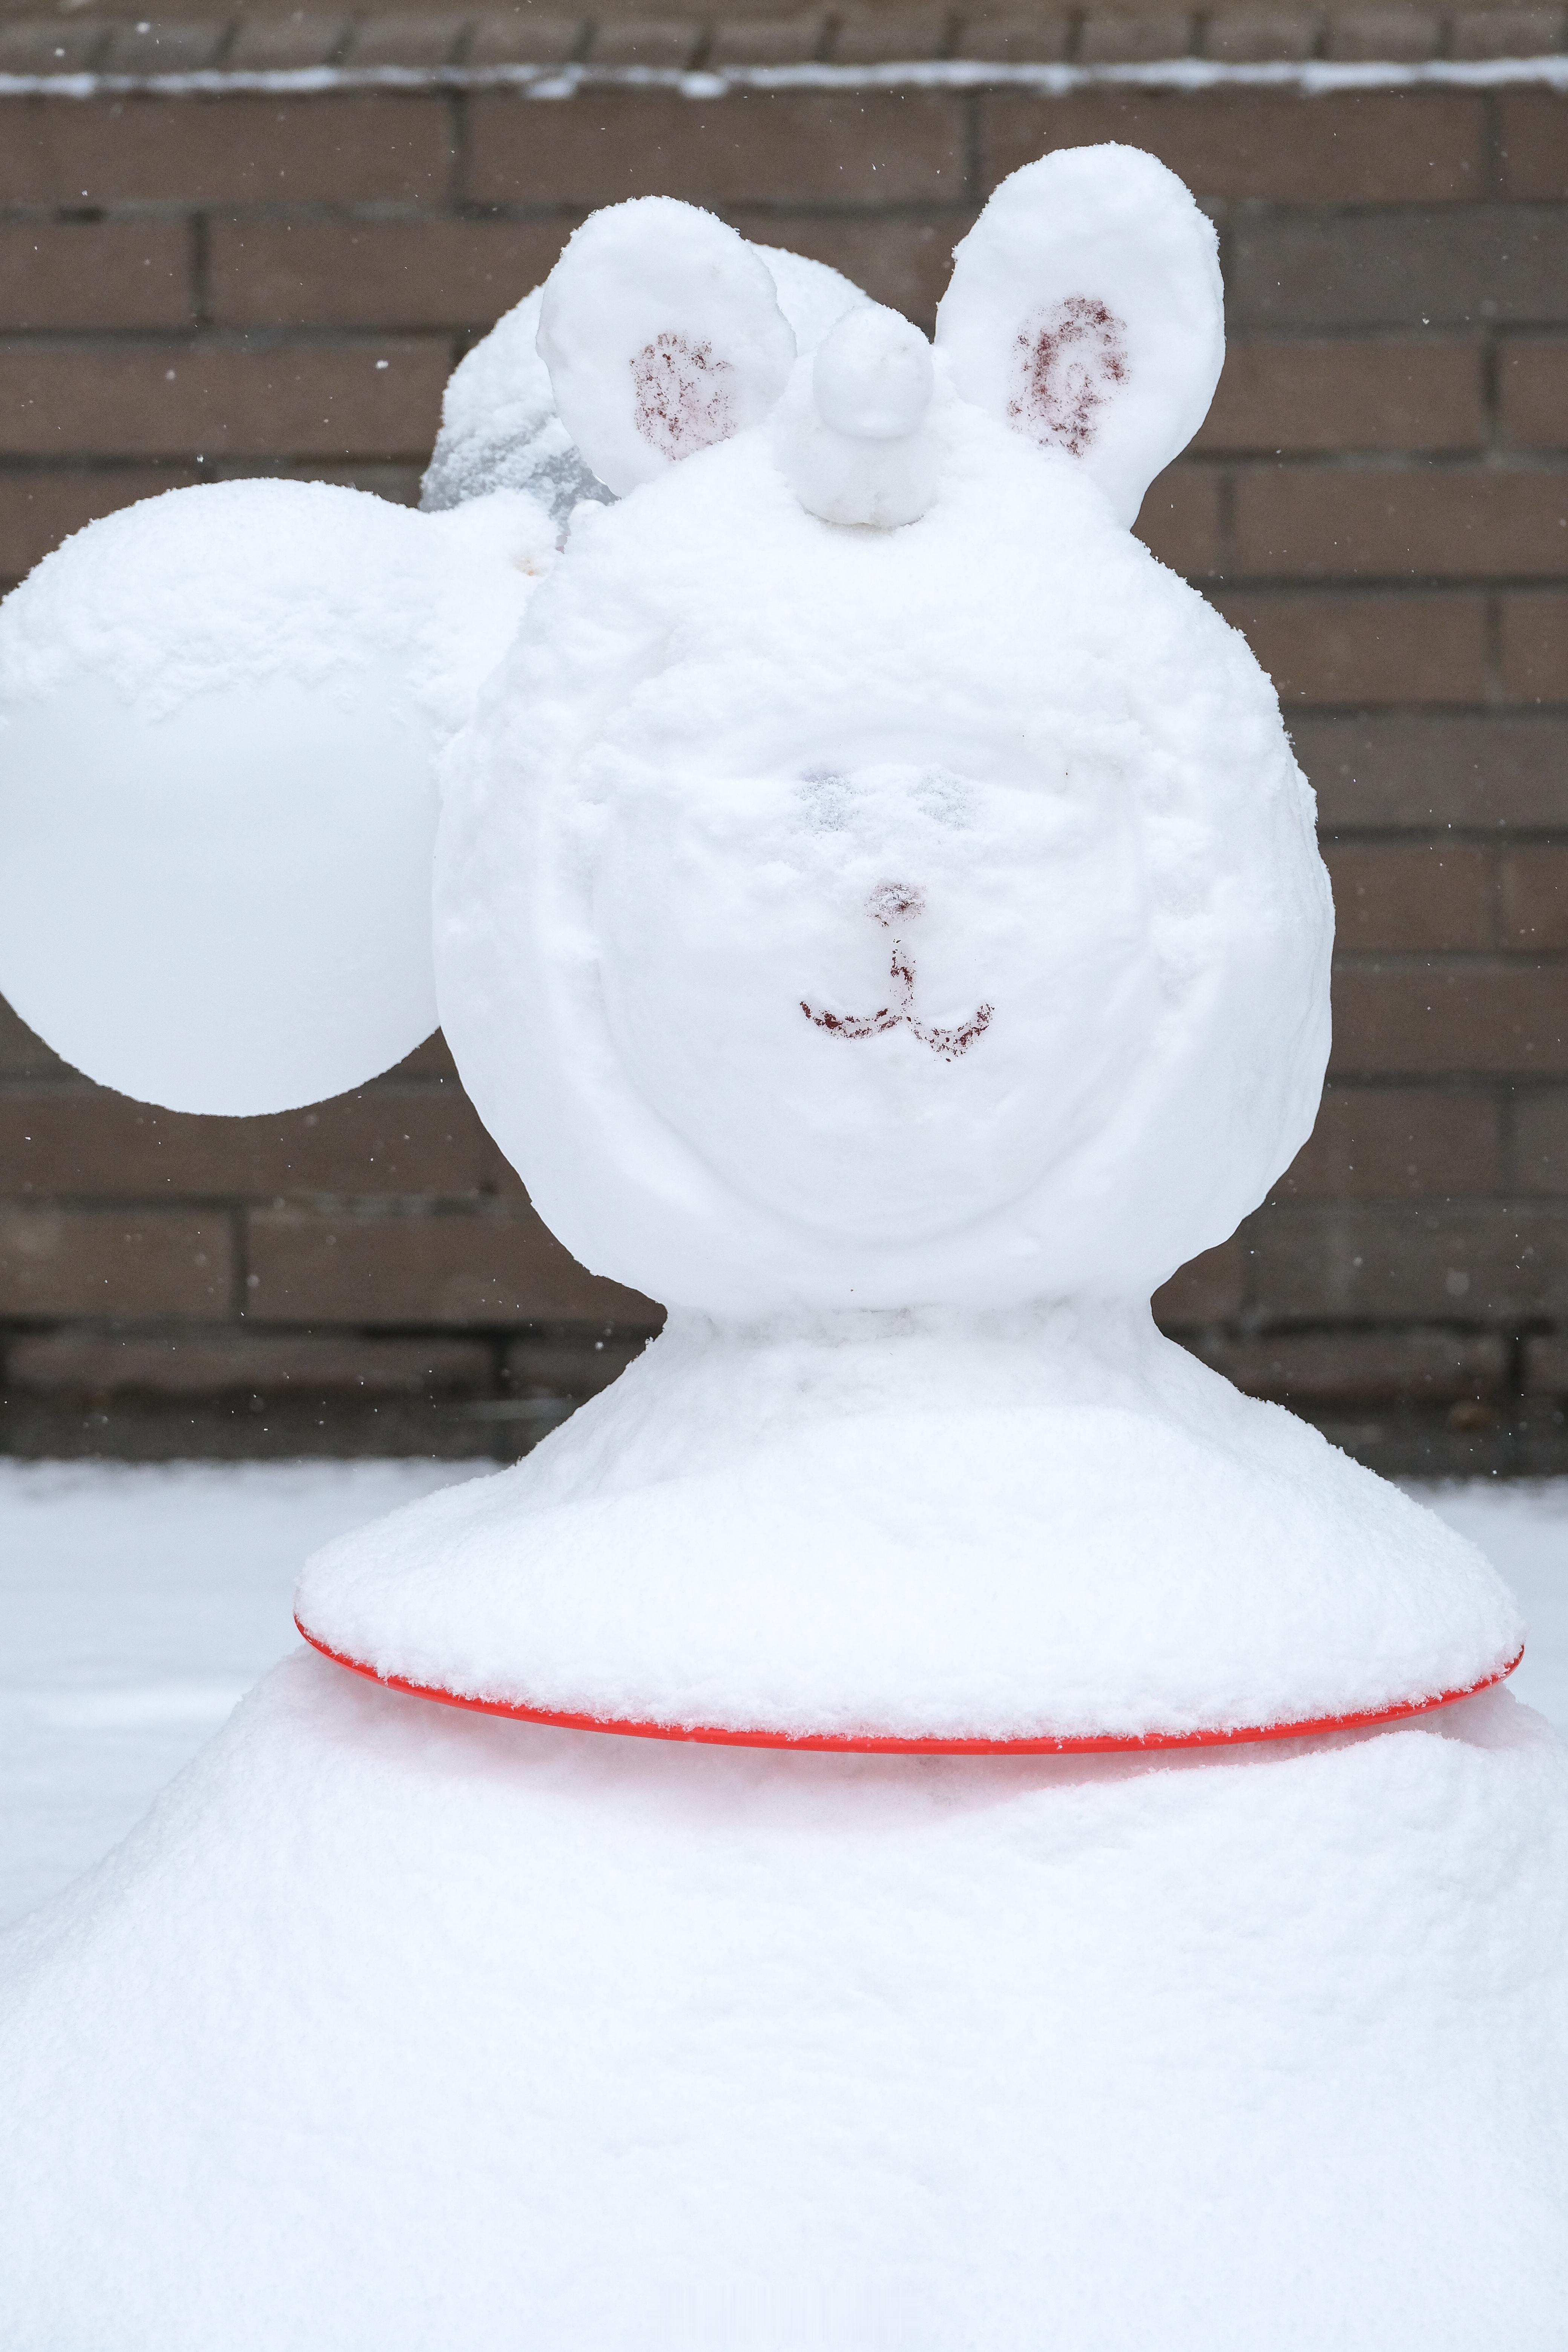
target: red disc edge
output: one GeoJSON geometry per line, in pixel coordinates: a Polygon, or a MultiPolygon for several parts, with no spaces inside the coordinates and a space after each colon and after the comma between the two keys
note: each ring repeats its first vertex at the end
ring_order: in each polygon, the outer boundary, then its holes
{"type": "Polygon", "coordinates": [[[334,1649],[296,1617],[294,1622],[304,1641],[333,1663],[387,1688],[444,1705],[549,1727],[645,1738],[752,1748],[857,1753],[984,1755],[1109,1753],[1166,1750],[1284,1739],[1377,1726],[1433,1711],[1500,1684],[1517,1668],[1524,1654],[1524,1644],[1504,1666],[1466,1686],[1373,1710],[1266,1725],[1134,1735],[1049,1736],[996,1739],[858,1734],[800,1734],[703,1726],[680,1726],[548,1709],[469,1696],[386,1674],[334,1649]]]}

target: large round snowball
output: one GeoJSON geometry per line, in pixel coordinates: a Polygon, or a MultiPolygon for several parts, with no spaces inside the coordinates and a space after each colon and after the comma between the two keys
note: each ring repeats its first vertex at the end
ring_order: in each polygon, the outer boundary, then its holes
{"type": "Polygon", "coordinates": [[[531,581],[520,562],[548,560],[549,529],[530,500],[504,496],[467,517],[421,517],[350,489],[259,481],[175,492],[94,524],[47,560],[0,613],[0,988],[57,1051],[100,1083],[178,1109],[237,1114],[269,1112],[339,1093],[400,1060],[437,1025],[429,916],[438,753],[511,634],[531,581]]]}

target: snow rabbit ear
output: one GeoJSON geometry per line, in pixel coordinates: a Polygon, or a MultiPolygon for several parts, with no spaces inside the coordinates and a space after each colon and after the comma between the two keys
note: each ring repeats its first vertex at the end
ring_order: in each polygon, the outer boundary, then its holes
{"type": "Polygon", "coordinates": [[[1099,483],[1121,521],[1131,527],[1150,481],[1190,441],[1207,412],[1224,358],[1223,295],[1215,233],[1183,184],[1155,159],[1133,148],[1110,144],[1058,152],[1015,173],[994,192],[972,233],[957,247],[952,278],[938,313],[936,341],[948,357],[956,391],[1045,447],[1066,451],[1099,483]]]}
{"type": "Polygon", "coordinates": [[[666,197],[632,200],[594,215],[574,232],[544,288],[537,341],[563,423],[597,478],[617,495],[628,492],[680,460],[763,420],[783,391],[797,351],[765,263],[740,236],[709,213],[666,197]]]}

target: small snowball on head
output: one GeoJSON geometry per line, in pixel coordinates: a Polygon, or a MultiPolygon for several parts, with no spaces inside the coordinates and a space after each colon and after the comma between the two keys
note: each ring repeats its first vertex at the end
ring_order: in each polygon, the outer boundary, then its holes
{"type": "Polygon", "coordinates": [[[886,308],[868,306],[851,310],[834,329],[815,356],[812,390],[819,415],[831,429],[854,438],[895,441],[918,429],[930,404],[934,381],[931,350],[925,337],[908,320],[886,308]]]}
{"type": "Polygon", "coordinates": [[[774,447],[785,475],[805,509],[830,523],[887,530],[914,522],[925,512],[935,497],[942,452],[930,418],[936,379],[931,349],[921,331],[892,310],[870,305],[852,310],[836,325],[810,362],[798,368],[778,414],[774,447]]]}

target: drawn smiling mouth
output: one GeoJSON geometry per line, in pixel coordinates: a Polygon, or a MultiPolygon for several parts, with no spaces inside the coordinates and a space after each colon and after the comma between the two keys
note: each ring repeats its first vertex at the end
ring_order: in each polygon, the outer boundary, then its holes
{"type": "MultiPolygon", "coordinates": [[[[800,1008],[813,1024],[832,1034],[848,1039],[863,1039],[907,1026],[917,1039],[942,1059],[956,1060],[988,1028],[994,1007],[984,1003],[965,1023],[951,1029],[923,1023],[915,1013],[913,1000],[916,982],[915,961],[895,932],[890,958],[890,1003],[870,1014],[858,1015],[815,1009],[804,999],[800,1008]]],[[[889,929],[918,919],[925,905],[923,891],[914,886],[884,881],[872,891],[865,910],[876,922],[889,929]]]]}

